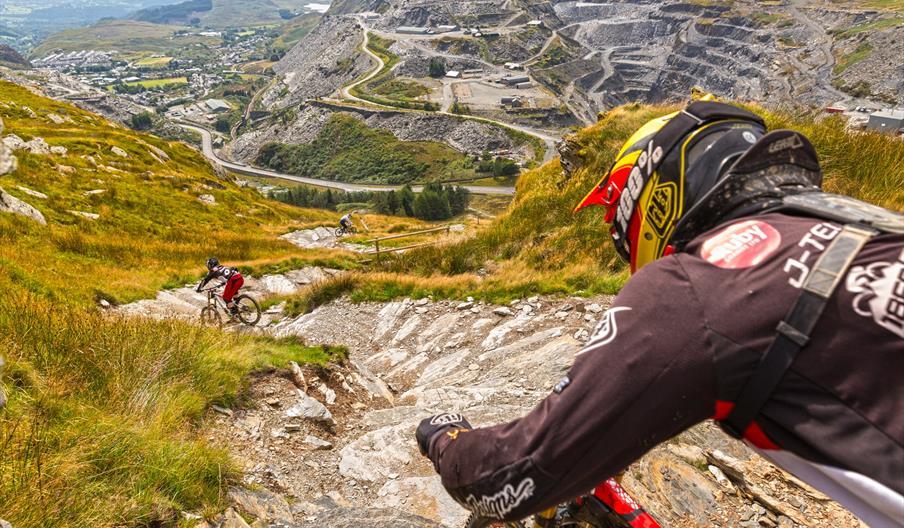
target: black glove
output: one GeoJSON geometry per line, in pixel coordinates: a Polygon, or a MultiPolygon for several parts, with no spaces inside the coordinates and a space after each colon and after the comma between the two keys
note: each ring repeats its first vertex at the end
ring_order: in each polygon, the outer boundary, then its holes
{"type": "Polygon", "coordinates": [[[448,429],[472,429],[471,425],[461,414],[455,413],[441,413],[422,420],[417,429],[416,433],[416,437],[419,449],[422,455],[427,456],[432,442],[440,433],[448,429]]]}

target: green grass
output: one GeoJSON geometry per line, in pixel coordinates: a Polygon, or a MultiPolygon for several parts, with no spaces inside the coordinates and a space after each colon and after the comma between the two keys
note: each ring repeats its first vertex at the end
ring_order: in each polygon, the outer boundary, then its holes
{"type": "Polygon", "coordinates": [[[262,147],[257,162],[272,169],[309,177],[338,181],[349,181],[365,183],[398,184],[445,179],[456,176],[466,177],[474,174],[473,170],[465,168],[456,174],[448,174],[445,168],[452,165],[467,167],[466,156],[445,144],[433,142],[413,142],[399,141],[390,131],[368,128],[360,119],[342,114],[333,114],[315,139],[309,144],[295,145],[269,144],[262,147]]]}
{"type": "Polygon", "coordinates": [[[184,85],[188,84],[188,78],[183,76],[181,77],[176,77],[157,79],[146,80],[124,83],[130,86],[143,86],[148,89],[173,85],[184,85]]]}
{"type": "Polygon", "coordinates": [[[193,425],[201,422],[210,404],[234,405],[249,371],[284,367],[290,361],[323,365],[346,357],[344,348],[305,346],[296,339],[275,340],[229,334],[184,323],[112,318],[94,310],[64,306],[34,295],[7,292],[0,300],[0,340],[7,360],[3,382],[10,398],[7,408],[0,414],[0,439],[5,449],[0,461],[0,498],[4,518],[19,528],[143,526],[176,525],[179,511],[209,511],[221,507],[227,486],[240,478],[239,469],[223,449],[208,444],[193,425]]]}
{"type": "MultiPolygon", "coordinates": [[[[884,18],[876,21],[859,24],[837,33],[836,36],[839,39],[845,39],[850,38],[865,32],[875,32],[894,27],[904,24],[904,16],[893,16],[888,18],[884,18]]],[[[904,6],[900,9],[904,10],[904,6]]]]}
{"type": "Polygon", "coordinates": [[[863,42],[857,47],[855,51],[840,58],[832,70],[835,75],[839,75],[853,65],[868,58],[872,54],[873,48],[869,43],[863,42]]]}
{"type": "Polygon", "coordinates": [[[380,57],[384,64],[383,68],[370,80],[351,88],[350,92],[355,96],[370,102],[380,105],[410,109],[433,111],[439,110],[439,104],[414,100],[409,97],[395,97],[391,95],[381,95],[377,93],[377,88],[385,84],[396,82],[390,79],[393,67],[400,61],[400,57],[387,50],[395,42],[372,33],[368,33],[368,42],[367,49],[380,57]]]}
{"type": "Polygon", "coordinates": [[[298,249],[276,237],[291,226],[330,221],[334,213],[296,208],[267,200],[254,191],[220,179],[198,152],[181,143],[169,142],[120,127],[70,105],[45,99],[11,83],[0,83],[0,96],[11,106],[0,110],[7,132],[24,138],[43,137],[49,144],[68,147],[67,156],[41,156],[18,151],[19,170],[0,178],[0,186],[39,209],[49,221],[46,227],[17,215],[0,214],[0,283],[27,289],[60,302],[83,305],[92,303],[99,296],[124,303],[151,296],[174,276],[199,275],[207,257],[214,254],[234,264],[258,264],[297,255],[298,249]],[[51,112],[70,118],[74,123],[51,127],[44,115],[51,112]],[[164,151],[172,160],[162,164],[151,158],[149,145],[164,151]],[[39,200],[19,191],[19,185],[48,194],[49,200],[39,200]],[[67,211],[84,211],[101,214],[97,221],[83,220],[67,211]],[[199,194],[213,194],[218,204],[212,207],[198,201],[199,194]],[[130,157],[122,159],[111,152],[112,145],[124,149],[130,157]],[[57,164],[74,168],[74,174],[59,174],[57,164]],[[38,118],[31,118],[23,109],[25,105],[35,110],[38,118]],[[86,190],[105,189],[102,195],[85,195],[86,190]]]}
{"type": "Polygon", "coordinates": [[[751,13],[749,16],[758,23],[765,26],[770,25],[774,25],[789,19],[787,16],[779,13],[773,13],[760,11],[751,13]]]}
{"type": "Polygon", "coordinates": [[[374,93],[394,99],[405,100],[412,100],[429,93],[429,89],[421,83],[411,80],[393,79],[379,85],[374,88],[374,93]]]}
{"type": "Polygon", "coordinates": [[[899,0],[830,0],[835,4],[845,7],[894,12],[904,12],[904,4],[899,0]]]}
{"type": "Polygon", "coordinates": [[[166,66],[175,59],[172,57],[147,57],[135,62],[135,65],[141,68],[161,68],[166,66]]]}
{"type": "Polygon", "coordinates": [[[539,68],[546,68],[558,65],[567,62],[572,59],[570,52],[566,47],[562,45],[561,41],[557,39],[554,43],[551,44],[540,58],[536,65],[539,68]]]}
{"type": "MultiPolygon", "coordinates": [[[[28,139],[36,137],[69,149],[68,155],[40,156],[18,151],[19,169],[0,178],[1,187],[39,209],[47,219],[46,227],[16,214],[0,214],[0,347],[7,365],[0,380],[10,402],[0,413],[0,500],[2,517],[18,528],[67,528],[178,525],[180,511],[211,513],[222,508],[227,486],[238,481],[241,473],[226,451],[207,442],[203,421],[210,404],[231,405],[240,400],[249,372],[282,367],[289,361],[323,366],[345,357],[345,349],[305,345],[296,339],[278,340],[240,335],[178,322],[116,317],[94,308],[98,298],[123,303],[154,296],[159,289],[180,287],[199,278],[206,258],[213,255],[252,274],[283,271],[293,266],[316,265],[347,269],[357,266],[349,252],[301,251],[278,238],[281,233],[315,224],[332,224],[336,213],[284,206],[216,175],[197,150],[118,126],[68,104],[46,99],[16,85],[0,81],[4,132],[28,139]],[[102,216],[94,222],[78,218],[67,210],[96,212],[102,216]],[[41,201],[18,190],[18,185],[46,193],[50,199],[41,201]],[[49,112],[68,117],[73,122],[52,126],[46,117],[49,112]],[[200,193],[215,195],[218,206],[204,205],[196,199],[200,193]],[[161,164],[150,156],[153,147],[162,150],[171,160],[161,164]],[[112,145],[126,150],[128,159],[110,153],[112,145]],[[102,195],[85,195],[86,190],[106,189],[102,195]],[[57,165],[72,167],[71,173],[58,173],[57,165]]],[[[369,224],[379,229],[383,217],[367,217],[369,224]]]]}

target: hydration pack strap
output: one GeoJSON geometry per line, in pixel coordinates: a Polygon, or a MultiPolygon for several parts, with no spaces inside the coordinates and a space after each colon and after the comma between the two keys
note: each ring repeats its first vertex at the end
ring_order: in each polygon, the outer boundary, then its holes
{"type": "Polygon", "coordinates": [[[756,369],[740,392],[730,413],[720,424],[725,431],[736,438],[742,438],[747,429],[780,382],[800,351],[808,342],[812,331],[820,317],[830,297],[861,249],[877,231],[854,225],[845,225],[818,260],[806,278],[801,292],[787,316],[779,323],[775,337],[756,369]]]}

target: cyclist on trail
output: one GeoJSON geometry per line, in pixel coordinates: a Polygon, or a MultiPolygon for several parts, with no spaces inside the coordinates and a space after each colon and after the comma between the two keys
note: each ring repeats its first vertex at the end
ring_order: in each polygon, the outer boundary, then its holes
{"type": "Polygon", "coordinates": [[[347,231],[351,231],[353,227],[352,220],[353,213],[349,212],[340,218],[339,222],[340,226],[347,231]]]}
{"type": "Polygon", "coordinates": [[[244,280],[238,269],[221,265],[217,258],[213,257],[207,260],[207,266],[208,272],[196,289],[199,292],[211,280],[217,278],[221,278],[226,280],[224,290],[222,296],[231,314],[237,313],[237,308],[232,299],[244,284],[244,280]]]}
{"type": "Polygon", "coordinates": [[[705,100],[646,124],[627,141],[611,170],[577,207],[604,206],[614,244],[634,275],[614,301],[565,378],[527,416],[505,424],[475,430],[461,414],[442,413],[420,423],[416,435],[420,449],[429,456],[449,493],[463,506],[486,517],[514,520],[578,496],[619,472],[661,442],[710,417],[732,436],[743,439],[767,458],[835,499],[871,526],[904,526],[904,215],[821,190],[822,174],[813,145],[802,134],[787,129],[768,132],[761,117],[731,105],[705,100]]]}

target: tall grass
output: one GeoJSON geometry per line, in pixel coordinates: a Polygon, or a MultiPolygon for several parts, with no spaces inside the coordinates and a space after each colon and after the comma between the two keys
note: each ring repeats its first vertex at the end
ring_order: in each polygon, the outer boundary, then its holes
{"type": "Polygon", "coordinates": [[[230,404],[240,395],[245,376],[254,369],[284,366],[287,361],[323,364],[344,356],[342,349],[306,346],[298,341],[243,337],[172,321],[159,322],[106,316],[91,307],[99,298],[121,303],[153,295],[160,287],[177,287],[198,277],[208,255],[255,270],[310,262],[337,267],[351,266],[348,254],[303,253],[277,236],[300,225],[331,222],[335,213],[279,205],[216,175],[200,154],[188,147],[124,129],[70,105],[45,99],[10,83],[0,82],[0,111],[8,132],[27,139],[42,137],[51,145],[68,147],[68,154],[41,156],[18,151],[19,169],[0,178],[2,188],[40,209],[49,222],[45,226],[18,215],[0,214],[0,350],[7,364],[0,381],[10,399],[0,413],[0,516],[18,528],[144,526],[176,525],[179,510],[204,511],[219,508],[227,484],[239,475],[226,452],[203,439],[203,416],[211,403],[230,404]],[[171,160],[161,164],[149,155],[149,144],[165,151],[171,160]],[[50,125],[47,115],[52,112],[72,120],[62,125],[50,125]],[[69,213],[69,209],[101,214],[94,222],[69,213]],[[19,185],[48,194],[47,201],[25,194],[19,185]],[[199,194],[214,194],[217,205],[200,203],[199,194]],[[127,159],[111,154],[114,145],[128,152],[127,159]],[[102,194],[85,194],[103,188],[102,194]]]}
{"type": "Polygon", "coordinates": [[[174,524],[177,511],[217,508],[227,485],[239,475],[224,449],[213,447],[200,437],[196,426],[211,403],[230,405],[239,394],[245,375],[254,368],[283,365],[289,360],[323,364],[344,354],[342,349],[305,346],[297,341],[281,341],[228,334],[178,322],[112,318],[93,310],[63,306],[26,293],[0,296],[0,345],[5,351],[7,366],[2,380],[10,397],[8,407],[0,413],[0,513],[17,528],[174,524]]]}

